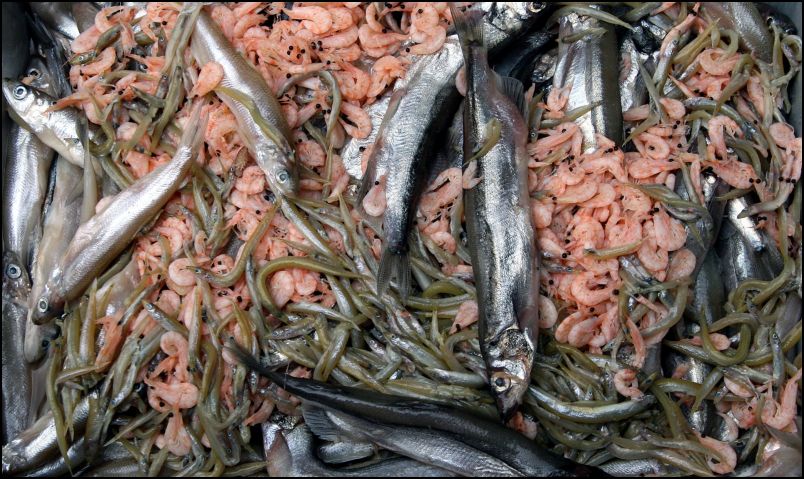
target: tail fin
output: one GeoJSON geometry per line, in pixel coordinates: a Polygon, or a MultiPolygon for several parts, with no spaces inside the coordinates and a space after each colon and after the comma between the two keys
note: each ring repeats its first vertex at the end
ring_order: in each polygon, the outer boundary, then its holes
{"type": "Polygon", "coordinates": [[[484,13],[482,10],[463,7],[459,8],[450,3],[450,9],[455,27],[459,37],[464,56],[466,59],[470,47],[480,47],[484,45],[483,24],[484,13]]]}
{"type": "Polygon", "coordinates": [[[327,441],[336,442],[343,440],[337,427],[329,417],[324,409],[315,407],[304,403],[303,412],[304,421],[316,437],[327,441]]]}
{"type": "Polygon", "coordinates": [[[388,287],[392,278],[396,278],[399,292],[404,301],[407,297],[410,289],[410,280],[411,276],[410,269],[410,264],[407,252],[401,251],[396,251],[386,248],[383,253],[379,265],[377,279],[377,291],[378,295],[382,295],[388,287]]]}

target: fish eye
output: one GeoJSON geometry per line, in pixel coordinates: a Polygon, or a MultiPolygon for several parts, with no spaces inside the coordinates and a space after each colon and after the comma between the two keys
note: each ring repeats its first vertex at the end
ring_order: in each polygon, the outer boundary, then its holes
{"type": "Polygon", "coordinates": [[[13,93],[14,97],[21,100],[22,99],[27,95],[28,91],[26,87],[22,85],[19,85],[14,88],[13,93]]]}
{"type": "Polygon", "coordinates": [[[286,183],[289,179],[289,175],[287,171],[286,170],[282,170],[277,174],[277,178],[280,183],[286,183]]]}
{"type": "Polygon", "coordinates": [[[28,73],[29,76],[34,76],[32,77],[37,78],[41,75],[40,74],[39,70],[35,68],[31,68],[28,73]]]}
{"type": "Polygon", "coordinates": [[[41,313],[47,312],[49,307],[48,301],[44,298],[40,298],[40,299],[37,303],[37,310],[41,313]]]}
{"type": "Polygon", "coordinates": [[[492,383],[493,388],[497,391],[503,391],[507,390],[510,386],[511,382],[509,378],[500,375],[493,379],[493,385],[492,383]]]}
{"type": "Polygon", "coordinates": [[[21,275],[21,269],[18,265],[14,264],[10,264],[6,269],[6,273],[10,279],[18,279],[21,275]]]}

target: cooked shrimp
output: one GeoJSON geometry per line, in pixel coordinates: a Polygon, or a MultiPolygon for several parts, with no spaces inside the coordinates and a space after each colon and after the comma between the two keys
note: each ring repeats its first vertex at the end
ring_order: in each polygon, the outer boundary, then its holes
{"type": "Polygon", "coordinates": [[[368,74],[359,68],[354,66],[347,62],[341,62],[340,64],[344,71],[334,72],[334,74],[337,79],[343,96],[348,100],[362,101],[367,95],[370,83],[370,78],[368,74]]]}
{"type": "Polygon", "coordinates": [[[614,288],[613,282],[610,285],[608,280],[598,277],[592,272],[584,272],[576,275],[571,284],[570,292],[573,298],[580,304],[587,306],[594,306],[609,299],[614,288]],[[590,283],[595,283],[591,287],[590,283]]]}
{"type": "Polygon", "coordinates": [[[686,113],[686,109],[681,101],[675,99],[667,98],[661,98],[659,101],[662,106],[664,107],[665,111],[670,118],[674,120],[681,120],[685,117],[686,113]]]}
{"type": "Polygon", "coordinates": [[[653,217],[653,224],[655,231],[655,237],[657,245],[661,248],[670,252],[678,250],[682,248],[686,242],[687,236],[685,228],[678,220],[671,218],[662,207],[653,217]]]}
{"type": "Polygon", "coordinates": [[[712,472],[719,474],[728,474],[734,471],[737,463],[737,456],[733,448],[728,444],[717,440],[713,438],[705,437],[696,432],[700,443],[706,447],[714,451],[718,456],[707,458],[707,463],[712,472]],[[720,462],[721,457],[724,462],[720,462]],[[716,458],[718,462],[715,462],[716,458]]]}
{"type": "Polygon", "coordinates": [[[568,102],[572,86],[571,84],[561,88],[553,88],[548,95],[546,103],[547,109],[553,112],[562,112],[568,102]]]}
{"type": "Polygon", "coordinates": [[[322,7],[311,6],[307,7],[295,7],[291,9],[283,9],[284,13],[293,20],[302,20],[301,25],[306,29],[317,35],[321,35],[330,31],[332,27],[332,16],[328,10],[322,7]]]}
{"type": "Polygon", "coordinates": [[[414,55],[426,55],[434,53],[441,48],[446,40],[446,29],[438,24],[437,26],[428,31],[416,35],[415,33],[412,37],[418,43],[410,48],[410,53],[414,55]]]}
{"type": "Polygon", "coordinates": [[[375,31],[367,24],[363,24],[357,31],[361,46],[365,49],[372,49],[383,48],[395,43],[400,42],[408,38],[404,35],[391,32],[389,33],[384,33],[375,31]]]}
{"type": "Polygon", "coordinates": [[[281,308],[288,303],[295,292],[295,282],[292,274],[288,271],[283,270],[276,273],[270,278],[270,291],[275,305],[279,308],[281,308]]]}
{"type": "Polygon", "coordinates": [[[697,58],[703,70],[714,76],[725,75],[729,75],[739,60],[740,56],[735,54],[725,59],[725,51],[720,49],[706,49],[700,53],[697,58]]]}
{"type": "Polygon", "coordinates": [[[145,382],[149,385],[148,398],[150,406],[160,412],[167,412],[171,410],[170,406],[181,409],[186,409],[194,407],[197,403],[198,397],[198,388],[191,383],[183,382],[178,382],[169,384],[159,381],[152,381],[146,378],[145,382]]]}
{"type": "Polygon", "coordinates": [[[650,105],[646,104],[629,109],[623,112],[623,121],[633,122],[645,120],[649,116],[650,112],[650,105]]]}
{"type": "MultiPolygon", "coordinates": [[[[180,258],[172,261],[168,268],[168,280],[174,284],[181,287],[189,287],[195,285],[196,279],[195,275],[191,272],[189,268],[192,267],[192,263],[190,259],[186,258],[180,258]]],[[[176,291],[177,293],[182,294],[182,291],[176,291]]]]}
{"type": "Polygon", "coordinates": [[[646,236],[637,252],[637,256],[644,266],[648,269],[654,272],[659,271],[665,271],[669,263],[669,256],[667,251],[659,247],[657,243],[652,221],[647,221],[642,229],[646,232],[646,236]]]}
{"type": "Polygon", "coordinates": [[[385,56],[376,60],[372,67],[371,72],[371,81],[367,96],[373,98],[380,95],[394,79],[402,77],[405,73],[405,69],[401,62],[397,57],[391,56],[385,56]]]}
{"type": "Polygon", "coordinates": [[[581,311],[577,311],[564,318],[559,324],[555,331],[554,336],[556,340],[561,343],[567,343],[569,338],[569,334],[576,325],[584,321],[587,317],[581,311]]]}
{"type": "Polygon", "coordinates": [[[639,400],[643,398],[643,393],[639,390],[636,375],[636,371],[627,368],[623,368],[616,372],[613,380],[615,388],[619,394],[634,400],[639,400]]]}
{"type": "Polygon", "coordinates": [[[190,97],[199,96],[203,96],[215,89],[223,78],[223,67],[217,62],[210,61],[203,66],[199,74],[198,79],[190,93],[190,97]]]}
{"type": "Polygon", "coordinates": [[[739,136],[742,136],[742,132],[736,122],[730,118],[724,115],[718,115],[709,119],[707,127],[709,131],[709,137],[713,145],[718,156],[723,159],[727,159],[728,155],[727,147],[725,143],[725,134],[736,136],[739,132],[739,136]]]}
{"type": "Polygon", "coordinates": [[[96,367],[105,367],[112,363],[116,357],[118,348],[123,338],[123,329],[119,321],[121,315],[113,315],[111,316],[105,316],[97,320],[98,324],[102,325],[103,337],[104,337],[103,344],[100,349],[95,360],[96,367]]]}
{"type": "Polygon", "coordinates": [[[686,278],[690,276],[694,271],[696,264],[696,259],[694,254],[687,248],[682,248],[675,252],[669,260],[669,266],[666,279],[669,281],[686,278]]]}
{"type": "Polygon", "coordinates": [[[586,319],[573,326],[568,335],[567,340],[571,346],[579,348],[586,346],[595,335],[603,318],[595,317],[586,319]]]}
{"type": "Polygon", "coordinates": [[[183,419],[180,410],[174,407],[172,413],[168,421],[164,434],[157,437],[155,444],[160,449],[167,447],[170,452],[175,455],[180,457],[188,455],[192,449],[192,440],[183,423],[183,419]]]}
{"type": "Polygon", "coordinates": [[[478,307],[477,303],[473,300],[468,300],[461,303],[460,307],[459,307],[450,330],[450,335],[467,328],[478,320],[479,316],[478,307]]]}
{"type": "Polygon", "coordinates": [[[794,376],[789,379],[784,388],[781,394],[781,400],[777,409],[775,401],[773,401],[770,388],[767,393],[768,397],[765,402],[766,406],[762,412],[762,420],[765,425],[781,430],[788,426],[795,418],[797,409],[796,402],[797,396],[800,391],[797,385],[802,376],[802,369],[799,369],[794,376]]]}
{"type": "Polygon", "coordinates": [[[558,317],[558,312],[554,303],[550,298],[540,294],[539,297],[539,327],[543,329],[547,329],[554,326],[558,317]]]}
{"type": "Polygon", "coordinates": [[[371,132],[371,119],[366,111],[358,106],[355,105],[348,102],[343,102],[341,105],[341,110],[349,121],[348,123],[341,118],[340,122],[348,134],[357,139],[363,139],[368,137],[371,132]]]}
{"type": "Polygon", "coordinates": [[[758,178],[752,165],[740,161],[733,158],[728,158],[720,161],[707,161],[703,163],[706,167],[711,167],[717,176],[730,185],[735,188],[750,188],[758,178]]]}
{"type": "MultiPolygon", "coordinates": [[[[722,351],[727,349],[731,346],[731,342],[728,337],[722,334],[718,333],[710,333],[709,338],[712,343],[718,351],[722,351]]],[[[697,346],[701,346],[703,343],[701,337],[697,335],[690,339],[690,343],[697,346]]]]}

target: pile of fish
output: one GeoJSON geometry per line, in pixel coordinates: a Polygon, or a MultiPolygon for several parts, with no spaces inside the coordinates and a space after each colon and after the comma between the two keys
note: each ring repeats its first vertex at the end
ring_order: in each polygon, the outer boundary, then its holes
{"type": "Polygon", "coordinates": [[[3,97],[11,122],[3,128],[2,471],[11,475],[532,476],[801,475],[802,148],[800,91],[787,91],[800,76],[803,43],[790,19],[763,4],[659,2],[610,4],[474,3],[4,3],[3,97]]]}

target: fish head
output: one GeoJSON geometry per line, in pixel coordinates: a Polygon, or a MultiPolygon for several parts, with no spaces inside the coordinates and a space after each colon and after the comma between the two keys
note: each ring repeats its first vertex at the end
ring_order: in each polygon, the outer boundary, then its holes
{"type": "Polygon", "coordinates": [[[31,59],[25,72],[26,79],[30,81],[29,85],[50,95],[55,96],[55,81],[44,60],[40,57],[36,56],[31,59]]]}
{"type": "Polygon", "coordinates": [[[299,175],[298,170],[295,166],[294,156],[291,148],[287,145],[282,145],[274,151],[263,153],[273,155],[277,160],[261,162],[262,165],[267,165],[264,169],[271,191],[282,196],[292,198],[297,196],[299,188],[299,175]]]}
{"type": "Polygon", "coordinates": [[[500,44],[500,38],[515,36],[525,31],[539,18],[546,7],[546,3],[542,2],[483,2],[480,7],[485,13],[484,23],[487,23],[484,33],[488,45],[500,44]]]}
{"type": "Polygon", "coordinates": [[[52,98],[39,90],[25,84],[20,81],[12,79],[3,78],[3,94],[9,107],[8,111],[11,117],[19,123],[23,124],[31,128],[42,121],[47,114],[45,110],[50,106],[52,98]]]}
{"type": "Polygon", "coordinates": [[[45,323],[50,319],[55,317],[63,311],[64,299],[55,294],[49,282],[44,288],[42,294],[37,298],[32,298],[33,304],[32,303],[31,317],[34,323],[40,325],[45,323]]]}
{"type": "Polygon", "coordinates": [[[511,417],[518,407],[530,383],[530,376],[534,353],[533,344],[525,333],[517,328],[512,328],[506,330],[493,341],[489,343],[486,353],[488,360],[490,386],[502,419],[506,421],[511,417]]]}
{"type": "Polygon", "coordinates": [[[9,301],[24,305],[23,303],[27,297],[28,290],[30,286],[27,272],[24,264],[16,253],[9,251],[5,251],[3,255],[3,281],[2,288],[4,301],[9,301]]]}

